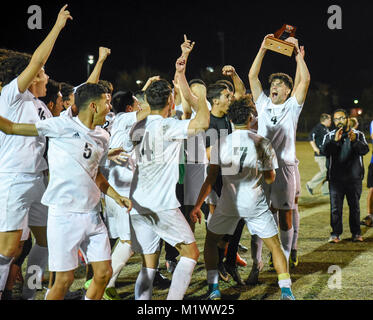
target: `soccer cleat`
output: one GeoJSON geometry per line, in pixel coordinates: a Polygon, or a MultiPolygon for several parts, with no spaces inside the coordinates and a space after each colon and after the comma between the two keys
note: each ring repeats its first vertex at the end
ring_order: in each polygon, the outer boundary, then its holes
{"type": "Polygon", "coordinates": [[[206,300],[221,300],[221,293],[219,289],[216,289],[212,290],[212,291],[208,293],[208,296],[206,300]]]}
{"type": "Polygon", "coordinates": [[[224,266],[226,270],[232,277],[234,281],[236,281],[237,284],[241,286],[245,285],[245,284],[242,280],[240,275],[238,271],[238,269],[236,265],[232,266],[224,262],[224,266]]]}
{"type": "Polygon", "coordinates": [[[104,300],[122,300],[121,298],[114,287],[110,287],[105,289],[103,297],[104,300]]]}
{"type": "Polygon", "coordinates": [[[84,289],[87,290],[88,290],[89,287],[92,281],[92,279],[91,279],[87,281],[86,281],[84,285],[84,289]]]}
{"type": "Polygon", "coordinates": [[[177,261],[171,260],[166,260],[166,263],[165,261],[166,268],[169,273],[173,273],[174,269],[175,270],[177,263],[177,261]]]}
{"type": "Polygon", "coordinates": [[[335,235],[331,235],[328,241],[330,243],[337,243],[341,241],[342,240],[338,237],[340,236],[335,235]]]}
{"type": "Polygon", "coordinates": [[[159,270],[157,270],[153,281],[153,286],[158,286],[156,287],[163,289],[161,288],[166,288],[170,287],[171,281],[165,276],[161,274],[159,270]]]}
{"type": "Polygon", "coordinates": [[[281,288],[281,298],[279,299],[284,300],[295,300],[295,298],[290,288],[281,288]]]}
{"type": "Polygon", "coordinates": [[[373,227],[373,221],[371,215],[367,215],[360,223],[362,225],[368,226],[369,227],[373,227]]]}
{"type": "Polygon", "coordinates": [[[261,260],[259,264],[253,264],[249,275],[246,281],[244,282],[248,285],[254,285],[259,283],[258,279],[260,271],[263,269],[264,265],[262,261],[261,260]]]}
{"type": "Polygon", "coordinates": [[[226,270],[225,267],[224,263],[222,262],[221,261],[218,265],[218,272],[220,277],[223,281],[228,282],[229,280],[229,275],[226,270]]]}
{"type": "Polygon", "coordinates": [[[290,267],[293,268],[298,266],[299,262],[297,254],[297,250],[293,250],[292,248],[290,255],[289,260],[290,267]]]}
{"type": "Polygon", "coordinates": [[[246,267],[247,266],[247,262],[237,253],[236,258],[236,264],[242,267],[246,267]]]}
{"type": "Polygon", "coordinates": [[[305,184],[307,190],[310,195],[313,195],[313,189],[310,188],[306,182],[306,186],[305,184]]]}
{"type": "Polygon", "coordinates": [[[353,235],[352,237],[352,241],[355,242],[362,242],[364,241],[361,235],[353,235]]]}
{"type": "Polygon", "coordinates": [[[240,243],[239,243],[238,247],[238,251],[241,253],[246,253],[248,250],[248,248],[240,243]]]}

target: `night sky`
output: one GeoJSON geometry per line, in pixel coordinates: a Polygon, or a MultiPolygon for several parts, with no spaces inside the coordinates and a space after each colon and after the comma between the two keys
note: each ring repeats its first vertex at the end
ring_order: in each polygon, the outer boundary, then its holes
{"type": "MultiPolygon", "coordinates": [[[[112,53],[104,64],[102,78],[114,81],[119,71],[124,70],[131,71],[143,65],[165,72],[173,74],[175,61],[179,55],[184,32],[196,44],[188,63],[187,78],[199,77],[199,69],[208,67],[222,64],[221,44],[217,32],[224,32],[224,63],[233,65],[248,87],[247,74],[263,38],[266,34],[274,32],[286,23],[297,27],[296,37],[306,50],[306,61],[311,74],[311,86],[318,82],[328,83],[340,93],[340,103],[349,109],[354,98],[359,98],[363,89],[372,86],[373,64],[372,25],[373,5],[358,1],[324,1],[320,2],[290,1],[197,1],[114,1],[110,0],[98,2],[92,1],[18,1],[14,0],[2,9],[1,28],[1,47],[32,53],[47,34],[55,22],[58,11],[66,2],[74,20],[68,22],[57,41],[46,67],[47,73],[55,80],[69,82],[75,86],[86,80],[86,56],[89,52],[97,57],[99,46],[106,46],[112,49],[112,53]],[[42,10],[42,30],[29,30],[27,26],[28,15],[27,10],[31,4],[38,4],[42,10]],[[327,12],[329,5],[339,5],[342,9],[342,30],[329,30],[327,23],[330,16],[327,12]]],[[[284,72],[294,75],[296,65],[294,57],[290,58],[276,53],[268,52],[264,60],[260,77],[263,83],[271,72],[284,72]]]]}

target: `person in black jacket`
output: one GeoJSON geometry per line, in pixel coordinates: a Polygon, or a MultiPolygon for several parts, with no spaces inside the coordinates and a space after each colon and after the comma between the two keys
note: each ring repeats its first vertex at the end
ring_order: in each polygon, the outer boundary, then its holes
{"type": "Polygon", "coordinates": [[[369,152],[369,147],[366,141],[364,134],[360,131],[350,128],[346,111],[342,109],[338,109],[333,114],[333,119],[336,129],[325,135],[321,151],[327,156],[327,175],[329,182],[331,213],[331,225],[332,229],[331,236],[329,240],[330,243],[336,243],[340,241],[340,236],[343,231],[342,218],[344,197],[346,196],[350,211],[349,220],[350,230],[352,234],[352,242],[364,241],[361,235],[360,222],[360,206],[359,202],[362,190],[362,182],[364,174],[363,156],[369,152]]]}

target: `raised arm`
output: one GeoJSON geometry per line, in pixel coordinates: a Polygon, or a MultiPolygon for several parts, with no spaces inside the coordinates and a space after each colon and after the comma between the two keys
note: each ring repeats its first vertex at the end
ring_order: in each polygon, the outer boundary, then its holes
{"type": "Polygon", "coordinates": [[[0,116],[0,131],[4,132],[5,134],[12,135],[34,136],[38,136],[39,135],[37,130],[35,124],[33,124],[15,123],[5,118],[0,116]]]}
{"type": "Polygon", "coordinates": [[[235,94],[234,92],[235,99],[239,99],[243,97],[246,93],[246,89],[245,86],[243,82],[236,72],[235,68],[234,67],[230,65],[227,65],[223,67],[222,72],[223,75],[231,77],[232,80],[235,88],[235,94]]]}
{"type": "MultiPolygon", "coordinates": [[[[201,86],[197,86],[195,92],[197,96],[195,101],[196,111],[196,115],[194,119],[190,121],[188,128],[188,135],[195,135],[200,132],[204,131],[208,128],[210,116],[206,101],[206,89],[201,86]]],[[[185,58],[179,57],[176,63],[176,68],[180,89],[183,93],[186,90],[190,91],[189,86],[185,77],[185,58]]]]}
{"type": "Polygon", "coordinates": [[[87,81],[87,83],[92,83],[96,84],[99,82],[102,68],[104,63],[106,59],[111,53],[111,49],[104,47],[99,47],[99,57],[97,62],[94,68],[87,81]]]}
{"type": "Polygon", "coordinates": [[[17,77],[18,88],[21,93],[25,92],[29,87],[36,76],[46,63],[54,46],[56,40],[59,34],[66,24],[67,19],[72,19],[70,12],[66,10],[67,5],[65,5],[60,11],[58,15],[57,20],[54,26],[48,35],[45,39],[39,46],[34,53],[29,64],[23,72],[17,77]]]}
{"type": "Polygon", "coordinates": [[[156,76],[150,77],[147,81],[144,86],[141,90],[142,91],[146,91],[146,90],[150,85],[152,83],[155,81],[156,81],[160,80],[160,76],[158,75],[156,76]]]}
{"type": "MultiPolygon", "coordinates": [[[[297,64],[295,76],[294,81],[293,89],[291,95],[292,96],[294,96],[296,89],[298,86],[300,82],[300,66],[297,64]]],[[[304,60],[305,54],[304,45],[299,47],[299,52],[303,57],[304,60]]]]}
{"type": "Polygon", "coordinates": [[[303,105],[307,94],[310,82],[310,74],[307,67],[302,54],[300,54],[300,49],[298,45],[298,40],[292,37],[288,38],[286,41],[294,43],[296,47],[296,55],[297,69],[299,76],[299,85],[298,83],[296,87],[294,85],[294,95],[299,105],[303,105]]]}
{"type": "Polygon", "coordinates": [[[273,36],[273,34],[268,34],[270,35],[266,35],[257,54],[251,67],[248,75],[249,81],[254,103],[255,103],[263,91],[261,83],[259,79],[259,74],[261,67],[263,59],[267,50],[264,46],[265,40],[268,36],[273,36]]]}

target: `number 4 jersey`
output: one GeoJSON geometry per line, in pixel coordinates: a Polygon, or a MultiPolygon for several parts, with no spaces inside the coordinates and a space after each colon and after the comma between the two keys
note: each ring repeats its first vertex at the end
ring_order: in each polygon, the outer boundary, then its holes
{"type": "Polygon", "coordinates": [[[286,164],[295,164],[296,155],[295,144],[297,124],[302,109],[302,105],[299,105],[295,97],[291,97],[285,101],[285,103],[278,105],[273,104],[270,98],[267,97],[263,91],[255,103],[258,114],[258,134],[270,140],[276,154],[278,160],[279,166],[286,164]]]}
{"type": "Polygon", "coordinates": [[[95,182],[99,166],[105,162],[107,155],[109,135],[106,131],[98,126],[93,130],[89,129],[80,121],[78,117],[72,117],[65,113],[63,116],[52,118],[37,122],[36,125],[39,135],[49,137],[48,157],[50,178],[47,189],[42,199],[43,205],[61,207],[69,211],[82,212],[92,211],[99,204],[101,192],[95,182]]]}

